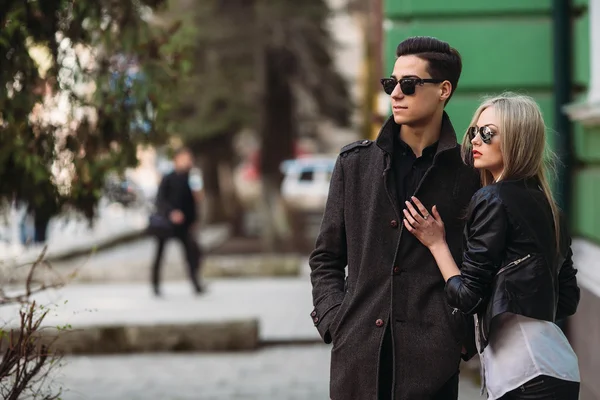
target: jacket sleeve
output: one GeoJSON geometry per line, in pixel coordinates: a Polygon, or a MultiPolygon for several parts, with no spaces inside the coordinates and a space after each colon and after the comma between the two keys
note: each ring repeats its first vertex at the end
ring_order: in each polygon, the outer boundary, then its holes
{"type": "Polygon", "coordinates": [[[489,192],[485,188],[474,196],[471,207],[472,211],[465,227],[465,247],[461,268],[461,275],[452,276],[447,282],[445,289],[448,302],[450,306],[459,310],[466,314],[474,314],[478,312],[480,307],[491,292],[492,283],[498,267],[502,261],[505,248],[507,225],[508,220],[504,206],[498,196],[489,192]]]}
{"type": "Polygon", "coordinates": [[[571,238],[567,231],[564,217],[561,223],[563,233],[561,239],[562,243],[561,248],[564,255],[564,260],[559,271],[558,280],[559,292],[556,316],[557,320],[563,319],[574,314],[578,306],[580,298],[580,289],[578,285],[576,276],[577,271],[574,267],[572,259],[571,238]]]}
{"type": "Polygon", "coordinates": [[[317,237],[315,249],[310,255],[309,262],[311,273],[312,292],[314,309],[311,313],[312,320],[319,332],[325,343],[331,343],[332,339],[329,330],[331,324],[343,300],[345,293],[345,268],[347,264],[347,255],[346,236],[344,220],[344,181],[341,157],[338,157],[333,172],[330,184],[328,197],[319,235],[317,237]]]}

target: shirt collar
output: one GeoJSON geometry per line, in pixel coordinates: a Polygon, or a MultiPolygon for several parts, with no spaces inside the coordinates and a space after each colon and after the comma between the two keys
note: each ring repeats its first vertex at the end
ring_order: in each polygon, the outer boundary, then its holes
{"type": "MultiPolygon", "coordinates": [[[[381,129],[377,139],[376,140],[376,144],[384,151],[389,154],[392,154],[394,150],[394,142],[400,130],[400,125],[396,124],[391,116],[384,124],[381,129]]],[[[458,146],[456,134],[451,122],[446,112],[443,113],[442,124],[439,141],[436,144],[436,154],[456,147],[458,146]]]]}
{"type": "MultiPolygon", "coordinates": [[[[422,154],[422,156],[433,156],[436,154],[438,146],[439,140],[423,149],[422,154]]],[[[412,148],[397,135],[396,137],[395,144],[397,146],[404,152],[408,152],[409,151],[414,154],[412,148]]]]}

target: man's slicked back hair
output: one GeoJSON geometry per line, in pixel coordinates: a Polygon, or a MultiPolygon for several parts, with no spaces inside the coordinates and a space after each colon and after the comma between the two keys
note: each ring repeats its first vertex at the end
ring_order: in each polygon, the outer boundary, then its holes
{"type": "Polygon", "coordinates": [[[433,37],[419,36],[407,38],[398,45],[396,52],[397,57],[409,55],[414,55],[428,62],[428,66],[427,70],[432,78],[447,80],[452,84],[452,92],[446,103],[449,101],[457,88],[462,69],[462,61],[460,53],[446,42],[440,40],[433,37]]]}

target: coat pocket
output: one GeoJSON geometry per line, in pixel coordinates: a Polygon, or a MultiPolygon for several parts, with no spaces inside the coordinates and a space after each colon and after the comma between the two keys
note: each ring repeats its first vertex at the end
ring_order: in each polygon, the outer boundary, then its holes
{"type": "Polygon", "coordinates": [[[520,263],[530,258],[532,254],[528,254],[516,260],[511,262],[505,266],[500,269],[497,273],[497,275],[499,275],[517,267],[520,263]]]}
{"type": "Polygon", "coordinates": [[[337,310],[336,314],[331,322],[329,330],[334,346],[335,346],[337,337],[341,333],[339,328],[342,328],[343,323],[349,307],[349,303],[351,302],[351,295],[350,291],[346,288],[345,296],[340,306],[337,310]]]}

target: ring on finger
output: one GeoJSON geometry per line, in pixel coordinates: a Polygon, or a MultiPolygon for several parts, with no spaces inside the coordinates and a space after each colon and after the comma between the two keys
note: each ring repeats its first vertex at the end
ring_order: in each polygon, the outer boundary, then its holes
{"type": "Polygon", "coordinates": [[[429,216],[429,214],[425,214],[423,217],[424,220],[427,220],[429,216]]]}

